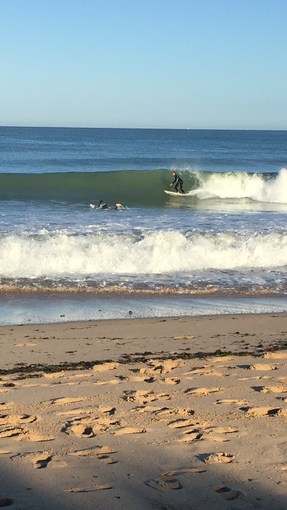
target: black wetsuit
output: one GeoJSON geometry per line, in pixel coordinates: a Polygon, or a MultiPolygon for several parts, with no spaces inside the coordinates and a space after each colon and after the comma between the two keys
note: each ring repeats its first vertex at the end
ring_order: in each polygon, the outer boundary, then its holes
{"type": "Polygon", "coordinates": [[[98,207],[100,209],[108,209],[109,208],[108,205],[102,202],[101,201],[98,207]]]}
{"type": "Polygon", "coordinates": [[[180,191],[183,193],[185,193],[182,187],[183,183],[183,181],[175,172],[174,179],[174,180],[172,184],[176,183],[175,188],[175,189],[178,193],[178,186],[180,187],[180,191]]]}

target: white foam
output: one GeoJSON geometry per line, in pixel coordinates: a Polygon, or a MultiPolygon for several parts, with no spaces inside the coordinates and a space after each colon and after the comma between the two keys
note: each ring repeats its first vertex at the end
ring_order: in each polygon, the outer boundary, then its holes
{"type": "Polygon", "coordinates": [[[241,199],[246,198],[257,201],[269,203],[276,203],[287,204],[287,169],[282,168],[276,178],[268,180],[261,174],[235,173],[214,173],[210,175],[197,174],[198,179],[201,181],[200,189],[191,191],[190,195],[196,196],[200,199],[205,199],[217,197],[223,199],[241,199]]]}
{"type": "Polygon", "coordinates": [[[186,235],[174,230],[147,233],[140,239],[132,235],[69,235],[62,233],[55,236],[47,234],[35,237],[11,236],[3,238],[0,242],[0,276],[13,278],[64,277],[73,278],[89,278],[95,275],[143,275],[178,274],[189,271],[213,269],[226,270],[245,268],[261,268],[266,269],[287,266],[287,235],[281,234],[235,235],[231,233],[203,234],[186,235]]]}

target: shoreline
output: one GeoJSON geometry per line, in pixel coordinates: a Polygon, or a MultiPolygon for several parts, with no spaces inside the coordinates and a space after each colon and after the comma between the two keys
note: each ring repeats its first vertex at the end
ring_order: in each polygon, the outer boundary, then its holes
{"type": "Polygon", "coordinates": [[[148,318],[186,316],[220,315],[258,313],[284,313],[287,309],[287,295],[237,295],[233,294],[217,295],[146,295],[130,294],[126,295],[103,294],[96,296],[92,294],[48,293],[9,293],[0,294],[0,325],[39,324],[55,323],[75,321],[103,320],[108,319],[148,318]]]}
{"type": "MultiPolygon", "coordinates": [[[[63,322],[44,324],[29,324],[0,326],[1,347],[6,370],[10,370],[14,366],[19,365],[19,372],[26,366],[36,367],[43,364],[52,367],[64,363],[73,365],[80,364],[85,368],[85,363],[103,363],[111,361],[125,363],[137,361],[146,361],[150,358],[180,358],[187,359],[231,355],[239,356],[246,354],[261,356],[267,352],[271,352],[287,348],[287,312],[272,314],[243,314],[213,315],[189,317],[180,316],[176,317],[113,319],[63,322]],[[17,349],[12,348],[11,342],[17,349]]],[[[60,365],[59,370],[64,369],[60,365]]]]}

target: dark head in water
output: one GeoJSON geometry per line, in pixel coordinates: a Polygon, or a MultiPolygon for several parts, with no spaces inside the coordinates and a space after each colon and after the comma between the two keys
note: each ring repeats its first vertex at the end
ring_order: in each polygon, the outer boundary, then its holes
{"type": "Polygon", "coordinates": [[[108,205],[107,204],[102,201],[104,200],[100,200],[98,207],[98,208],[103,209],[107,209],[108,207],[108,205]]]}

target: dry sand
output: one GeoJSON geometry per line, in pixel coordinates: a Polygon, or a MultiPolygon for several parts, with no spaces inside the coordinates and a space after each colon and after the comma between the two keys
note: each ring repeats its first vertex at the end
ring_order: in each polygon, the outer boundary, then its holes
{"type": "Polygon", "coordinates": [[[1,356],[0,405],[0,460],[1,464],[0,505],[20,510],[73,509],[134,510],[177,510],[258,509],[287,510],[287,314],[266,315],[212,316],[204,317],[107,321],[0,327],[1,356]]]}

